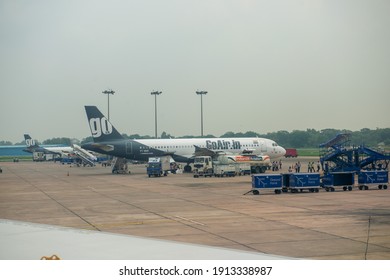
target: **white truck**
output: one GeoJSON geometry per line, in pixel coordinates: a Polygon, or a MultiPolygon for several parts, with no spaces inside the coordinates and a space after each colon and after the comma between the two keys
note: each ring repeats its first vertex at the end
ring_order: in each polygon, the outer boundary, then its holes
{"type": "Polygon", "coordinates": [[[231,177],[237,174],[236,168],[236,164],[224,156],[220,156],[213,158],[210,156],[198,156],[194,158],[194,177],[196,178],[201,176],[208,177],[206,176],[225,177],[223,176],[231,177]]]}
{"type": "Polygon", "coordinates": [[[226,176],[231,177],[237,175],[241,175],[263,173],[270,167],[270,160],[268,156],[239,155],[220,155],[215,157],[207,156],[198,156],[194,158],[194,177],[205,176],[203,177],[212,176],[221,177],[226,176]]]}
{"type": "Polygon", "coordinates": [[[33,161],[45,161],[45,154],[42,152],[33,152],[33,161]]]}

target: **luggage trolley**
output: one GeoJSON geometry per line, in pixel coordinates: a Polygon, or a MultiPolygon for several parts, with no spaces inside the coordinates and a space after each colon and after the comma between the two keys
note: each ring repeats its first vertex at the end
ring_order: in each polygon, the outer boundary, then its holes
{"type": "Polygon", "coordinates": [[[387,189],[388,179],[388,171],[386,170],[377,170],[375,171],[361,171],[358,176],[358,186],[359,190],[368,190],[370,185],[371,186],[377,185],[379,189],[387,189]]]}
{"type": "Polygon", "coordinates": [[[307,190],[310,192],[319,192],[320,184],[320,174],[318,173],[287,173],[283,174],[283,192],[288,192],[289,189],[292,193],[297,193],[298,191],[303,192],[303,190],[307,190]]]}
{"type": "Polygon", "coordinates": [[[282,174],[257,174],[252,176],[252,193],[255,195],[259,195],[261,190],[269,189],[273,189],[276,194],[280,194],[282,191],[282,184],[283,180],[282,174]]]}
{"type": "Polygon", "coordinates": [[[343,191],[349,190],[347,191],[352,191],[354,185],[355,179],[355,173],[353,172],[332,172],[327,174],[322,177],[322,185],[328,193],[330,190],[331,192],[335,191],[335,187],[342,187],[343,191]]]}

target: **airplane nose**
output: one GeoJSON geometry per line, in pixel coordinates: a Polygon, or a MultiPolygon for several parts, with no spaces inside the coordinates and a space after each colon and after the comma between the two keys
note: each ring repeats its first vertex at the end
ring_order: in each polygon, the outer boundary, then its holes
{"type": "Polygon", "coordinates": [[[282,147],[280,147],[280,151],[282,157],[283,156],[286,154],[286,150],[282,147]]]}

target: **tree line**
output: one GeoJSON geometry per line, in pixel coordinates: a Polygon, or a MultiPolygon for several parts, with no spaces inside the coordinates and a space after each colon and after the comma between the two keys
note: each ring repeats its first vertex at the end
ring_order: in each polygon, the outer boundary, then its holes
{"type": "MultiPolygon", "coordinates": [[[[204,136],[204,138],[211,138],[224,137],[228,138],[237,137],[260,137],[272,139],[285,148],[315,148],[333,138],[340,133],[349,133],[350,135],[351,144],[360,145],[364,144],[365,146],[376,147],[381,146],[390,147],[390,128],[382,128],[372,129],[364,128],[358,131],[330,129],[317,130],[313,129],[301,130],[294,130],[290,132],[283,130],[265,134],[261,134],[251,131],[243,133],[227,132],[224,134],[219,136],[209,135],[204,136]]],[[[93,141],[92,137],[87,137],[81,140],[62,137],[58,137],[56,138],[48,139],[38,144],[56,144],[71,145],[72,143],[81,144],[88,142],[93,141]]],[[[160,138],[164,139],[175,138],[202,138],[199,136],[195,136],[189,135],[178,137],[173,136],[166,132],[163,132],[160,138]]],[[[121,134],[127,139],[149,139],[154,137],[147,135],[131,134],[133,135],[121,134]]],[[[0,141],[0,145],[14,145],[9,141],[0,141]]],[[[19,143],[15,143],[15,145],[25,145],[24,141],[19,143]]]]}

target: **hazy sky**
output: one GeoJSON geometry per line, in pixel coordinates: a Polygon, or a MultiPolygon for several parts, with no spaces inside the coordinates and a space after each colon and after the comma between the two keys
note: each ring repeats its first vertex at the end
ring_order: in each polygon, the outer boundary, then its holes
{"type": "Polygon", "coordinates": [[[158,129],[176,136],[200,135],[200,97],[195,94],[196,90],[209,91],[204,98],[204,133],[218,136],[228,131],[240,132],[253,131],[260,133],[327,128],[358,130],[362,128],[390,128],[390,0],[189,0],[114,0],[106,1],[0,0],[0,140],[21,141],[25,132],[40,141],[55,137],[74,137],[80,139],[90,135],[83,105],[95,105],[107,114],[107,96],[100,92],[112,88],[116,93],[110,99],[110,119],[121,133],[154,136],[154,98],[149,93],[155,89],[164,92],[158,98],[158,129]]]}

